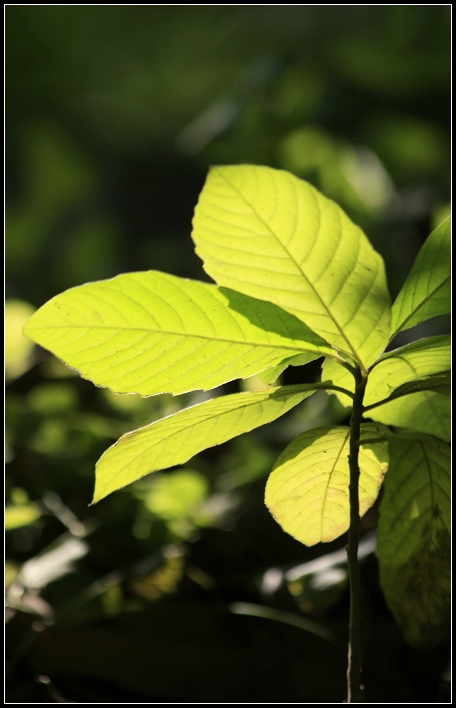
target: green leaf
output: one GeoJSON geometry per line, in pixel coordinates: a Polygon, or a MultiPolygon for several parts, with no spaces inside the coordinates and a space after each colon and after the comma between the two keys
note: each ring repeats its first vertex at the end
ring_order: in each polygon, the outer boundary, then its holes
{"type": "Polygon", "coordinates": [[[430,318],[450,312],[450,293],[451,233],[451,219],[449,216],[438,228],[432,232],[421,249],[410,272],[408,277],[396,299],[392,308],[392,340],[398,332],[414,326],[430,318]]]}
{"type": "Polygon", "coordinates": [[[102,455],[96,466],[96,482],[93,503],[149,473],[185,463],[195,455],[209,447],[217,445],[276,419],[309,396],[318,388],[318,384],[280,387],[259,392],[234,394],[211,400],[186,409],[123,436],[102,455]]]}
{"type": "Polygon", "coordinates": [[[35,313],[23,329],[26,336],[46,348],[97,385],[108,387],[119,393],[139,393],[146,396],[161,393],[179,394],[196,389],[210,389],[237,378],[245,378],[276,365],[288,356],[310,352],[314,355],[336,354],[328,345],[297,319],[273,305],[228,290],[222,291],[215,286],[183,279],[153,271],[120,275],[115,278],[71,289],[52,299],[35,313]]]}
{"type": "MultiPolygon", "coordinates": [[[[272,514],[283,530],[307,546],[312,546],[319,542],[329,542],[337,538],[349,528],[349,428],[326,426],[301,434],[289,445],[279,457],[267,482],[265,502],[272,514]]],[[[361,445],[359,458],[360,472],[359,492],[361,517],[372,506],[376,499],[387,467],[387,442],[383,442],[361,445]]],[[[370,440],[384,436],[383,427],[375,424],[364,424],[360,436],[370,440]]]]}
{"type": "Polygon", "coordinates": [[[390,459],[388,474],[386,478],[378,525],[378,551],[381,585],[388,605],[402,629],[407,641],[416,648],[430,648],[444,637],[450,626],[450,452],[448,445],[428,436],[412,437],[391,436],[389,447],[390,459]]]}
{"type": "Polygon", "coordinates": [[[390,300],[386,283],[383,260],[374,250],[363,233],[333,201],[327,199],[310,185],[287,172],[259,166],[239,165],[213,168],[210,172],[195,211],[192,235],[206,271],[219,284],[260,299],[272,302],[300,319],[333,346],[347,353],[362,366],[367,367],[385,348],[390,332],[390,300]]]}
{"type": "MultiPolygon", "coordinates": [[[[369,373],[364,402],[365,407],[369,409],[365,414],[370,418],[381,423],[426,432],[447,441],[450,437],[450,402],[447,397],[439,395],[435,388],[436,382],[431,386],[429,382],[435,374],[448,371],[450,364],[450,338],[448,334],[420,340],[385,354],[369,373]],[[411,389],[415,386],[422,387],[421,391],[404,395],[404,387],[407,383],[411,389]],[[372,406],[390,397],[396,399],[378,406],[372,406]],[[428,381],[429,388],[421,381],[429,376],[428,381]]],[[[327,359],[323,367],[323,376],[325,380],[352,391],[354,387],[352,375],[343,367],[327,359]]],[[[336,394],[344,405],[351,405],[350,399],[342,393],[336,394]]]]}

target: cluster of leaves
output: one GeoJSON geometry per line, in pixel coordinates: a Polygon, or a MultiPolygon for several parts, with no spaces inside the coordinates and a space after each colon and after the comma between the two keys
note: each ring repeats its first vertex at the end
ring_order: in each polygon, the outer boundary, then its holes
{"type": "MultiPolygon", "coordinates": [[[[351,403],[357,373],[367,379],[363,411],[367,420],[360,429],[360,516],[375,502],[385,477],[378,532],[378,550],[382,588],[389,605],[411,645],[426,647],[437,643],[446,631],[449,618],[449,393],[450,344],[448,336],[430,337],[384,353],[398,333],[449,310],[450,219],[431,234],[391,309],[383,262],[363,233],[337,205],[291,174],[267,168],[242,165],[211,169],[195,212],[193,238],[206,271],[218,285],[186,280],[158,272],[132,273],[71,289],[47,302],[27,323],[24,333],[96,384],[118,393],[179,394],[197,389],[210,390],[229,381],[259,375],[266,385],[263,390],[211,399],[122,436],[97,463],[94,503],[148,473],[182,464],[201,451],[273,421],[321,388],[337,395],[344,404],[351,403]],[[286,366],[304,364],[325,356],[321,383],[271,387],[286,366]]],[[[306,545],[334,540],[349,528],[349,427],[324,427],[302,433],[281,453],[266,485],[266,504],[284,530],[306,545]]]]}

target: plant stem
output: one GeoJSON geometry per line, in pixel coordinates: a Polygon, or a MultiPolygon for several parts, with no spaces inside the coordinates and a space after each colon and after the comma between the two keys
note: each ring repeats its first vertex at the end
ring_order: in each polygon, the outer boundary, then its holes
{"type": "Polygon", "coordinates": [[[359,508],[359,445],[363,408],[363,401],[367,380],[367,375],[358,369],[355,374],[356,383],[350,427],[349,463],[350,475],[349,491],[350,507],[350,525],[348,535],[347,555],[350,592],[349,642],[348,651],[347,686],[347,703],[362,703],[362,689],[361,684],[362,662],[361,607],[361,583],[358,559],[358,550],[360,523],[359,508]]]}

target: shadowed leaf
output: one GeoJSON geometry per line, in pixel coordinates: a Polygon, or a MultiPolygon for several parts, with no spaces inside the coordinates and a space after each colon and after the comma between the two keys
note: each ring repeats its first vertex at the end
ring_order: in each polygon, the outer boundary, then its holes
{"type": "Polygon", "coordinates": [[[392,436],[389,443],[390,463],[380,510],[378,529],[378,550],[381,584],[387,603],[404,633],[406,640],[415,648],[430,648],[446,635],[450,625],[450,450],[447,445],[429,436],[392,436]]]}

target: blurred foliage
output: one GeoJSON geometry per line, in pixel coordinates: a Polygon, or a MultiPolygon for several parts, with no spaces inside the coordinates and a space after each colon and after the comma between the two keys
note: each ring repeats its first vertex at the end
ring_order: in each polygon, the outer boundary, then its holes
{"type": "MultiPolygon", "coordinates": [[[[392,296],[398,292],[425,237],[448,215],[450,192],[450,6],[11,6],[6,7],[6,303],[7,529],[6,541],[8,702],[340,702],[345,692],[345,650],[348,599],[343,566],[331,566],[330,554],[344,547],[344,538],[324,548],[307,549],[280,531],[263,504],[265,479],[276,458],[293,437],[314,426],[345,422],[347,414],[333,396],[316,394],[278,422],[197,456],[188,468],[155,474],[89,508],[96,459],[123,433],[205,399],[201,394],[153,397],[119,396],[95,387],[20,337],[22,323],[33,309],[68,287],[134,270],[156,269],[191,278],[206,279],[190,238],[192,213],[209,164],[256,163],[289,169],[335,199],[365,231],[385,260],[392,296]],[[322,555],[329,558],[326,575],[289,573],[322,555]],[[236,612],[234,603],[244,602],[247,614],[236,612]]],[[[366,702],[445,702],[449,699],[446,643],[423,655],[406,646],[380,594],[376,561],[371,552],[363,563],[366,629],[366,702]]],[[[284,383],[312,382],[319,374],[318,361],[303,367],[291,367],[281,376],[284,383]]],[[[409,334],[412,339],[448,331],[448,318],[437,318],[409,334]]],[[[376,507],[363,519],[364,532],[376,527],[376,507]]],[[[251,391],[259,382],[243,383],[251,391]]],[[[234,383],[224,393],[240,390],[234,383]]]]}
{"type": "Polygon", "coordinates": [[[31,367],[32,363],[32,351],[34,347],[33,343],[25,338],[22,333],[22,329],[25,323],[34,312],[35,308],[28,303],[20,300],[8,300],[5,304],[5,375],[7,380],[11,380],[21,375],[31,367]]]}

